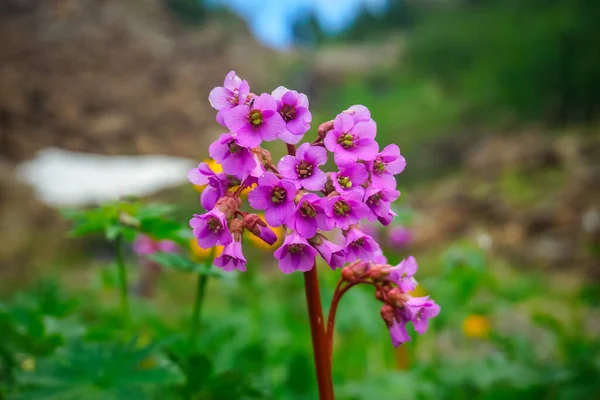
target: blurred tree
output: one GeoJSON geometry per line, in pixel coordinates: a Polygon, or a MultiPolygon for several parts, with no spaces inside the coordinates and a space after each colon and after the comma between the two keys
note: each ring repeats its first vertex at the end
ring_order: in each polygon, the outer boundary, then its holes
{"type": "Polygon", "coordinates": [[[409,42],[409,61],[418,73],[436,78],[447,90],[465,96],[478,113],[503,112],[520,119],[541,119],[549,122],[563,124],[573,122],[589,121],[596,116],[600,103],[600,99],[595,95],[600,89],[600,53],[598,49],[600,37],[600,8],[592,1],[555,0],[551,1],[529,0],[525,2],[512,0],[492,1],[467,1],[460,5],[431,7],[426,17],[415,29],[409,42]]]}
{"type": "Polygon", "coordinates": [[[207,17],[207,10],[203,0],[164,0],[166,8],[185,24],[196,25],[202,22],[207,17]]]}

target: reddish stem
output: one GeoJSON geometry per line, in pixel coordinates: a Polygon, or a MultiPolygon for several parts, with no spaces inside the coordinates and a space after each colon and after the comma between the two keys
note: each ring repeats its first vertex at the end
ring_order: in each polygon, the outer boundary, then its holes
{"type": "Polygon", "coordinates": [[[377,289],[380,289],[379,285],[373,282],[363,279],[352,282],[343,287],[342,286],[344,282],[341,278],[336,287],[331,303],[327,321],[326,338],[330,369],[332,364],[332,357],[333,337],[337,308],[342,297],[349,289],[359,284],[368,284],[373,286],[377,289]]]}
{"type": "MultiPolygon", "coordinates": [[[[319,400],[334,400],[334,392],[331,374],[331,356],[328,350],[324,322],[317,271],[315,263],[310,271],[304,273],[305,293],[307,304],[311,333],[314,359],[316,371],[319,395],[319,400]]],[[[295,156],[296,152],[296,146],[292,144],[287,144],[287,150],[289,155],[295,156]]]]}
{"type": "Polygon", "coordinates": [[[317,272],[315,264],[311,270],[304,273],[305,291],[311,330],[314,359],[316,371],[319,395],[319,400],[334,400],[333,382],[331,376],[331,353],[328,348],[324,326],[324,322],[317,272]]]}

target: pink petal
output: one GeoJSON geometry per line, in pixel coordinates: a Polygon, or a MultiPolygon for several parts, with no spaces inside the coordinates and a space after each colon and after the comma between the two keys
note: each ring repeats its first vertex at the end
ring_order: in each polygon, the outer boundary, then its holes
{"type": "Polygon", "coordinates": [[[278,86],[271,94],[272,96],[275,100],[280,101],[285,93],[289,91],[288,90],[287,88],[283,86],[278,86]]]}
{"type": "Polygon", "coordinates": [[[303,135],[298,135],[291,133],[288,129],[284,129],[279,135],[278,138],[284,142],[288,144],[296,144],[302,139],[303,135]]]}
{"type": "Polygon", "coordinates": [[[331,152],[335,152],[335,151],[338,146],[337,141],[339,137],[340,133],[333,130],[328,132],[324,139],[324,143],[326,148],[331,152]]]}
{"type": "Polygon", "coordinates": [[[254,101],[253,106],[254,109],[263,110],[271,110],[276,111],[277,107],[277,103],[275,99],[269,94],[267,93],[262,93],[260,96],[256,97],[254,101]]]}
{"type": "Polygon", "coordinates": [[[224,116],[224,120],[225,124],[233,133],[237,133],[248,124],[248,119],[249,107],[245,105],[240,105],[233,108],[228,112],[224,116]]]}
{"type": "Polygon", "coordinates": [[[334,130],[339,133],[346,133],[350,131],[353,127],[354,126],[354,122],[351,116],[345,113],[340,113],[342,114],[338,114],[334,120],[334,130]]]}
{"type": "Polygon", "coordinates": [[[327,152],[325,148],[317,146],[312,146],[306,151],[306,155],[304,157],[305,160],[310,161],[318,165],[324,165],[327,161],[327,152]]]}
{"type": "Polygon", "coordinates": [[[208,184],[208,177],[205,175],[200,173],[199,169],[197,168],[192,168],[194,169],[190,169],[187,173],[187,177],[190,182],[196,185],[203,185],[208,184]]]}
{"type": "Polygon", "coordinates": [[[318,191],[323,190],[325,185],[327,181],[327,175],[322,171],[318,169],[314,169],[312,176],[302,179],[299,181],[302,186],[308,190],[314,191],[318,191]]]}
{"type": "Polygon", "coordinates": [[[352,130],[353,134],[362,138],[374,139],[377,131],[375,122],[371,120],[368,121],[360,122],[355,125],[352,130]]]}
{"type": "Polygon", "coordinates": [[[280,173],[285,177],[289,179],[297,179],[297,173],[296,169],[297,161],[294,156],[287,155],[287,156],[282,157],[277,166],[280,173]]]}
{"type": "Polygon", "coordinates": [[[297,216],[295,223],[295,228],[298,233],[302,236],[309,239],[313,237],[316,233],[317,229],[317,223],[315,219],[311,219],[301,216],[297,216]]]}
{"type": "Polygon", "coordinates": [[[271,196],[271,187],[265,186],[259,186],[254,189],[248,194],[248,201],[251,207],[255,209],[261,210],[265,210],[272,205],[271,196]]]}
{"type": "Polygon", "coordinates": [[[229,98],[232,94],[231,91],[223,87],[215,87],[210,93],[208,98],[211,105],[214,109],[219,110],[231,106],[231,103],[229,102],[229,98]]]}

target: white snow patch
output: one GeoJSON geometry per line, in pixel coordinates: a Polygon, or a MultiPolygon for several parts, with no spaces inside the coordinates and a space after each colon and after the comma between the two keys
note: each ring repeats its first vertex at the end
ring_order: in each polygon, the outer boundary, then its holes
{"type": "Polygon", "coordinates": [[[67,151],[55,148],[47,148],[40,151],[34,159],[21,164],[17,168],[17,173],[21,179],[33,186],[39,199],[48,205],[57,207],[72,206],[82,206],[116,200],[125,196],[142,196],[152,194],[164,189],[181,185],[187,182],[186,174],[188,170],[196,166],[197,162],[191,159],[159,155],[135,156],[110,156],[67,151]]]}

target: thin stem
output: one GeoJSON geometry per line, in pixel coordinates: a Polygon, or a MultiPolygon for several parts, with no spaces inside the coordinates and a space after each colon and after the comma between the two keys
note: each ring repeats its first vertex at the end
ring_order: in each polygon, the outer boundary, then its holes
{"type": "Polygon", "coordinates": [[[122,245],[123,239],[122,234],[118,234],[115,241],[115,255],[118,272],[120,290],[121,304],[121,309],[123,318],[125,325],[129,325],[131,321],[128,296],[128,291],[127,272],[126,267],[124,261],[122,245]]]}
{"type": "Polygon", "coordinates": [[[332,357],[333,337],[337,308],[344,294],[353,287],[359,284],[368,284],[374,286],[377,290],[379,287],[376,283],[363,279],[349,283],[345,286],[343,286],[344,281],[340,279],[335,289],[328,314],[326,334],[325,333],[330,369],[332,364],[332,357]]]}
{"type": "MultiPolygon", "coordinates": [[[[190,327],[189,340],[190,348],[192,345],[199,332],[201,315],[202,306],[206,289],[208,279],[208,275],[205,273],[198,273],[194,303],[190,327]]],[[[216,246],[211,249],[210,255],[206,259],[204,269],[207,270],[212,266],[216,252],[216,246]]]]}
{"type": "MultiPolygon", "coordinates": [[[[324,322],[317,271],[315,263],[310,271],[304,273],[305,294],[306,298],[310,325],[314,359],[316,371],[319,395],[319,400],[334,400],[334,392],[331,374],[331,357],[328,352],[324,326],[324,322]]],[[[288,154],[294,156],[296,153],[296,146],[292,144],[286,144],[288,154]]]]}
{"type": "Polygon", "coordinates": [[[319,287],[316,265],[309,271],[304,273],[305,291],[311,331],[314,359],[316,371],[319,395],[319,400],[333,400],[334,396],[333,385],[331,375],[331,370],[330,357],[327,346],[319,287]]]}

